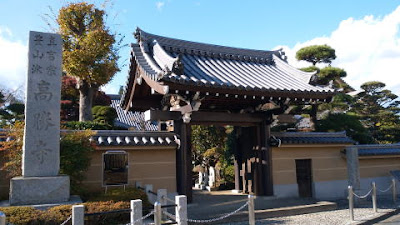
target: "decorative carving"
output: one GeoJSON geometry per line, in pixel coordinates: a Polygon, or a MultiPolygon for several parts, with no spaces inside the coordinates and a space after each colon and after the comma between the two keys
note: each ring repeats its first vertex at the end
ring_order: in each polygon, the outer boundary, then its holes
{"type": "Polygon", "coordinates": [[[173,64],[172,68],[172,72],[178,75],[183,75],[184,73],[184,64],[182,62],[182,54],[179,54],[176,61],[173,64]]]}

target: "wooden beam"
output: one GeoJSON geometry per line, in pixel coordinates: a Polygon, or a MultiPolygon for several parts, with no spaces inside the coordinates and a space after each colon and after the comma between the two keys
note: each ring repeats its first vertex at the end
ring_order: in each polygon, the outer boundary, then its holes
{"type": "MultiPolygon", "coordinates": [[[[213,112],[197,112],[192,112],[191,119],[191,124],[203,123],[218,124],[224,123],[225,124],[239,124],[248,123],[250,124],[255,123],[259,123],[268,118],[269,118],[268,113],[235,113],[213,112]]],[[[182,116],[180,112],[165,111],[157,110],[147,110],[145,113],[145,120],[149,121],[154,121],[158,120],[162,121],[171,120],[181,120],[182,116]]]]}

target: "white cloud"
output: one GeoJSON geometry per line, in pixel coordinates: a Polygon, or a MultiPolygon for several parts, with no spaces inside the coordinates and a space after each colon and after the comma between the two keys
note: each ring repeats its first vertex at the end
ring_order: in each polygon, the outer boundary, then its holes
{"type": "Polygon", "coordinates": [[[156,2],[156,6],[159,11],[163,11],[162,10],[165,4],[165,2],[159,1],[160,2],[156,2]]]}
{"type": "Polygon", "coordinates": [[[27,45],[20,42],[11,40],[12,34],[11,30],[6,27],[0,26],[0,62],[0,80],[1,85],[7,88],[11,89],[15,89],[26,83],[27,63],[27,45]]]}
{"type": "Polygon", "coordinates": [[[400,6],[389,14],[382,17],[367,16],[358,20],[351,18],[342,21],[337,28],[327,37],[318,37],[303,43],[298,43],[292,48],[285,46],[280,46],[276,48],[283,47],[288,57],[289,63],[297,67],[309,66],[309,63],[299,62],[295,59],[295,55],[296,51],[305,46],[319,44],[328,44],[336,50],[337,59],[331,65],[342,68],[346,70],[348,75],[345,80],[355,88],[359,88],[361,84],[367,81],[377,80],[386,83],[388,89],[393,91],[400,96],[400,34],[399,30],[400,26],[400,6]]]}

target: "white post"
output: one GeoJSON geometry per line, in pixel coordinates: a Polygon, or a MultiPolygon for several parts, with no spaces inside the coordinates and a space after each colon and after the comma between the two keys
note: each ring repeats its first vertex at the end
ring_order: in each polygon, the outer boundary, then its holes
{"type": "Polygon", "coordinates": [[[248,205],[249,221],[249,225],[255,225],[255,211],[254,198],[256,198],[252,195],[248,195],[248,205]]]}
{"type": "MultiPolygon", "coordinates": [[[[157,192],[157,202],[159,202],[163,207],[163,205],[167,205],[167,198],[166,200],[167,194],[167,189],[158,189],[157,192]]],[[[166,219],[166,217],[163,213],[161,218],[166,219]]],[[[162,211],[166,211],[166,209],[162,209],[162,211]]]]}
{"type": "Polygon", "coordinates": [[[175,201],[177,205],[177,207],[175,207],[175,212],[177,225],[186,225],[188,224],[187,219],[187,197],[184,195],[177,195],[179,196],[175,196],[175,201]]]}
{"type": "Polygon", "coordinates": [[[393,202],[395,205],[397,197],[396,185],[396,181],[393,177],[392,182],[392,192],[393,202]]]}
{"type": "Polygon", "coordinates": [[[5,213],[4,213],[0,211],[0,225],[6,225],[7,221],[6,223],[6,217],[5,213]]]}
{"type": "Polygon", "coordinates": [[[376,186],[375,182],[372,182],[372,200],[373,210],[376,214],[377,210],[377,195],[376,186]]]}
{"type": "Polygon", "coordinates": [[[154,212],[155,210],[154,217],[154,224],[157,225],[161,225],[161,220],[162,222],[161,217],[162,213],[161,212],[161,204],[158,202],[157,201],[154,205],[154,212]]]}
{"type": "Polygon", "coordinates": [[[138,199],[139,200],[131,200],[131,204],[130,221],[130,225],[142,225],[142,200],[138,199]]]}
{"type": "Polygon", "coordinates": [[[147,194],[148,200],[152,203],[154,203],[156,201],[153,195],[154,194],[152,194],[148,191],[153,191],[153,185],[149,184],[146,184],[144,188],[145,190],[146,196],[147,194]]]}
{"type": "Polygon", "coordinates": [[[353,221],[354,221],[354,201],[353,190],[352,186],[348,186],[348,196],[349,204],[350,220],[353,221]]]}
{"type": "Polygon", "coordinates": [[[141,187],[141,182],[140,181],[136,181],[135,184],[136,189],[137,188],[141,187]]]}
{"type": "Polygon", "coordinates": [[[73,206],[72,207],[72,225],[84,225],[84,205],[75,205],[73,206]]]}

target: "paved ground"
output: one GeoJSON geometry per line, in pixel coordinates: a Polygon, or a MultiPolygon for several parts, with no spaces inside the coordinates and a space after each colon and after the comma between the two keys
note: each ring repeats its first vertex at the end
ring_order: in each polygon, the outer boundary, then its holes
{"type": "MultiPolygon", "coordinates": [[[[354,212],[355,221],[350,221],[349,212],[346,200],[338,201],[338,209],[325,212],[312,213],[293,216],[279,217],[257,220],[256,225],[267,224],[285,224],[292,225],[305,224],[309,225],[318,224],[334,225],[351,224],[361,224],[364,222],[393,211],[397,206],[392,203],[390,199],[378,197],[378,213],[373,212],[371,204],[367,201],[365,205],[357,206],[354,212]]],[[[234,195],[230,192],[219,192],[215,193],[194,191],[194,202],[188,206],[188,218],[193,219],[208,219],[217,217],[230,212],[236,209],[247,201],[247,195],[234,195]]],[[[301,199],[297,198],[293,199],[278,199],[270,197],[268,198],[257,198],[255,203],[256,209],[263,209],[310,204],[317,202],[313,199],[301,199]]],[[[242,222],[236,222],[224,223],[222,224],[241,225],[248,224],[247,220],[242,222]]],[[[400,216],[396,218],[400,220],[400,216]]],[[[216,223],[208,223],[211,224],[218,224],[216,223]]]]}
{"type": "MultiPolygon", "coordinates": [[[[230,191],[219,191],[211,192],[194,190],[193,195],[193,203],[188,205],[188,218],[195,219],[208,219],[217,217],[233,211],[237,209],[241,206],[246,203],[248,199],[248,195],[239,194],[235,194],[230,191]]],[[[257,197],[255,200],[255,208],[256,210],[277,208],[289,206],[296,206],[316,203],[317,201],[315,199],[307,198],[302,198],[278,199],[275,197],[257,197]]]]}
{"type": "Polygon", "coordinates": [[[398,213],[384,220],[377,223],[375,224],[380,225],[399,225],[400,223],[400,213],[398,213]]]}

